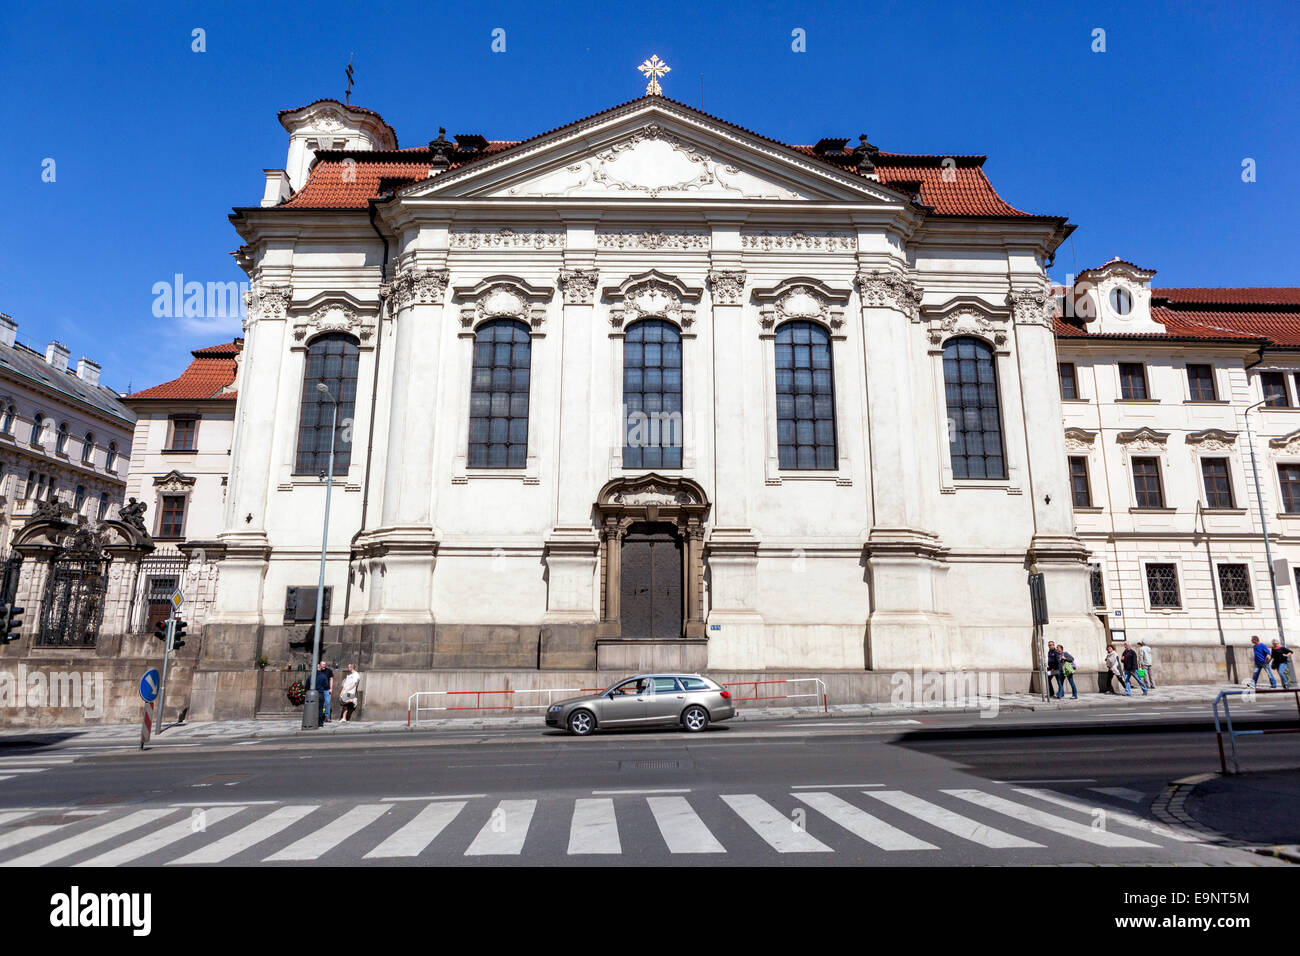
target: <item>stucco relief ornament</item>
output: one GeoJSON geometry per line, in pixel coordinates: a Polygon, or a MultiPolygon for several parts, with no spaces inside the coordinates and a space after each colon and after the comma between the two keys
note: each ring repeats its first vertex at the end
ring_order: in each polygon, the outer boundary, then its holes
{"type": "Polygon", "coordinates": [[[1067,451],[1082,454],[1091,453],[1097,432],[1076,428],[1068,428],[1065,432],[1065,442],[1067,451]]]}
{"type": "Polygon", "coordinates": [[[714,303],[721,305],[741,305],[745,286],[746,272],[742,270],[720,270],[710,272],[708,278],[714,303]]]}
{"type": "Polygon", "coordinates": [[[763,309],[760,313],[760,323],[765,330],[772,330],[778,323],[793,319],[818,319],[826,324],[834,331],[838,331],[843,325],[843,315],[841,310],[831,308],[822,296],[808,286],[795,286],[787,291],[768,308],[763,309]]]}
{"type": "Polygon", "coordinates": [[[683,306],[681,298],[675,290],[664,283],[652,279],[633,287],[625,297],[621,308],[611,309],[611,323],[619,327],[625,322],[630,323],[646,317],[663,317],[675,322],[683,328],[688,328],[694,323],[694,309],[683,306]]]}
{"type": "Polygon", "coordinates": [[[1013,290],[1008,296],[1008,302],[1012,308],[1014,321],[1018,324],[1037,325],[1051,328],[1057,309],[1055,299],[1045,287],[1035,289],[1013,290]]]}
{"type": "Polygon", "coordinates": [[[526,249],[540,250],[550,248],[563,249],[566,244],[566,233],[556,230],[545,230],[538,228],[530,232],[521,232],[508,228],[485,232],[476,228],[468,231],[454,231],[450,234],[451,244],[457,248],[526,249]]]}
{"type": "Polygon", "coordinates": [[[470,328],[482,322],[498,318],[516,318],[528,321],[535,330],[543,325],[545,318],[545,308],[532,306],[524,296],[514,289],[503,285],[490,288],[476,299],[473,305],[461,310],[461,323],[463,328],[470,328]]]}
{"type": "Polygon", "coordinates": [[[1195,446],[1199,450],[1207,452],[1230,452],[1234,449],[1237,433],[1211,428],[1188,434],[1185,439],[1186,443],[1195,446]]]}
{"type": "Polygon", "coordinates": [[[345,129],[345,125],[340,115],[335,111],[328,109],[321,109],[314,112],[307,117],[304,126],[314,131],[333,132],[345,129]]]}
{"type": "Polygon", "coordinates": [[[661,230],[612,230],[597,232],[597,244],[604,248],[636,249],[641,250],[679,249],[708,249],[710,242],[709,234],[702,231],[665,232],[661,230]]]}
{"type": "Polygon", "coordinates": [[[248,321],[255,321],[261,319],[282,319],[286,316],[292,297],[292,287],[287,285],[264,285],[258,281],[245,295],[245,303],[248,321]]]}
{"type": "Polygon", "coordinates": [[[990,340],[999,347],[1005,344],[1007,337],[1005,329],[994,325],[989,318],[973,309],[960,309],[950,313],[941,320],[931,323],[929,333],[931,344],[938,345],[948,338],[965,334],[974,334],[990,340]]]}
{"type": "Polygon", "coordinates": [[[566,269],[559,272],[559,282],[563,290],[565,304],[590,304],[594,296],[599,271],[595,269],[566,269]]]}
{"type": "Polygon", "coordinates": [[[428,304],[440,302],[449,282],[449,271],[427,268],[422,270],[418,269],[408,269],[402,272],[394,279],[391,299],[395,309],[400,309],[409,304],[428,304]]]}
{"type": "Polygon", "coordinates": [[[335,302],[322,304],[304,319],[295,323],[293,329],[293,335],[296,341],[303,341],[308,335],[329,332],[343,332],[354,335],[363,342],[367,340],[373,335],[374,327],[372,322],[361,316],[346,304],[335,302]]]}
{"type": "Polygon", "coordinates": [[[1120,433],[1115,437],[1119,443],[1126,446],[1134,453],[1158,453],[1163,452],[1167,444],[1169,433],[1165,432],[1158,432],[1146,426],[1130,431],[1120,433]]]}
{"type": "Polygon", "coordinates": [[[859,273],[856,280],[863,305],[869,307],[888,307],[897,309],[913,321],[919,321],[919,309],[923,294],[921,288],[905,276],[896,273],[874,270],[868,273],[859,273]]]}

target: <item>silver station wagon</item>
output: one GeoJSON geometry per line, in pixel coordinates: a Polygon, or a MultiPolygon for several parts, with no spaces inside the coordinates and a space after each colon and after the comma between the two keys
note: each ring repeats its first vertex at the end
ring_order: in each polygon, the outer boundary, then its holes
{"type": "Polygon", "coordinates": [[[546,726],[566,728],[572,735],[585,736],[596,730],[679,725],[691,732],[702,732],[712,722],[726,720],[736,715],[730,692],[716,682],[697,674],[673,674],[669,675],[639,675],[620,682],[602,692],[563,700],[550,706],[545,714],[546,726]]]}

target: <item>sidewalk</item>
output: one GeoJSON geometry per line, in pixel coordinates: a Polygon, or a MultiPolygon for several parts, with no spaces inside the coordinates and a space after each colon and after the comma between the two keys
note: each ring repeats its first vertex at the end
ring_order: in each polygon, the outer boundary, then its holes
{"type": "Polygon", "coordinates": [[[1215,774],[1197,782],[1191,789],[1183,805],[1184,812],[1199,825],[1213,830],[1233,840],[1248,844],[1258,853],[1300,864],[1300,846],[1294,845],[1300,834],[1300,822],[1296,817],[1294,808],[1300,805],[1300,774],[1290,771],[1265,771],[1224,776],[1215,774]]]}
{"type": "MultiPolygon", "coordinates": [[[[1093,693],[1070,699],[1044,701],[1035,694],[1012,694],[939,703],[915,702],[911,704],[831,705],[828,712],[819,707],[740,707],[735,720],[809,719],[833,717],[905,717],[921,714],[963,713],[996,715],[1021,712],[1050,712],[1106,708],[1117,709],[1174,704],[1204,704],[1207,714],[1214,699],[1224,689],[1238,689],[1233,685],[1206,684],[1200,685],[1173,685],[1153,689],[1148,697],[1093,693]]],[[[544,726],[540,710],[523,715],[462,717],[421,720],[417,726],[408,727],[406,720],[329,722],[317,730],[302,730],[300,719],[249,719],[168,725],[163,733],[153,736],[150,747],[187,742],[218,742],[241,738],[261,739],[294,736],[353,735],[451,730],[488,730],[544,726]]],[[[76,727],[0,729],[0,739],[29,736],[61,736],[65,741],[92,744],[139,742],[139,723],[76,727]]]]}

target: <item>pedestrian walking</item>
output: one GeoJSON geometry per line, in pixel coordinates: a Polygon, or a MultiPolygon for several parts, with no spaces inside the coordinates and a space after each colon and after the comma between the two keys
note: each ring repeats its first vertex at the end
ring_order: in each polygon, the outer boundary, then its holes
{"type": "Polygon", "coordinates": [[[1136,678],[1144,696],[1149,693],[1141,675],[1137,673],[1139,669],[1138,655],[1127,641],[1124,645],[1124,653],[1120,656],[1123,669],[1123,683],[1126,696],[1131,696],[1131,679],[1136,678]]]}
{"type": "Polygon", "coordinates": [[[1078,699],[1078,693],[1074,678],[1075,666],[1074,659],[1062,645],[1057,648],[1061,671],[1061,678],[1058,678],[1059,690],[1056,698],[1061,699],[1064,695],[1064,680],[1068,680],[1072,691],[1072,699],[1078,699]]]}
{"type": "Polygon", "coordinates": [[[1273,669],[1277,671],[1283,689],[1294,683],[1290,671],[1290,659],[1292,651],[1275,638],[1272,643],[1271,662],[1273,669]]]}
{"type": "Polygon", "coordinates": [[[1105,692],[1114,694],[1118,693],[1114,685],[1122,683],[1121,659],[1113,644],[1107,645],[1105,661],[1107,671],[1105,692]]]}
{"type": "Polygon", "coordinates": [[[327,665],[326,661],[322,659],[319,663],[316,678],[316,689],[320,693],[321,705],[321,723],[329,722],[331,714],[331,703],[330,696],[332,688],[334,673],[327,665]]]}
{"type": "Polygon", "coordinates": [[[1055,642],[1048,642],[1046,666],[1048,683],[1048,695],[1052,696],[1056,693],[1053,689],[1053,680],[1060,686],[1060,657],[1055,642]]]}
{"type": "Polygon", "coordinates": [[[1253,650],[1254,672],[1250,682],[1251,686],[1256,686],[1261,671],[1268,675],[1272,687],[1276,688],[1277,684],[1270,669],[1271,655],[1269,647],[1261,642],[1257,635],[1252,635],[1251,642],[1253,650]]]}
{"type": "Polygon", "coordinates": [[[1148,687],[1154,689],[1155,686],[1152,674],[1153,652],[1151,648],[1145,641],[1140,641],[1138,651],[1139,675],[1144,677],[1148,687]]]}
{"type": "Polygon", "coordinates": [[[339,699],[342,706],[342,715],[339,722],[349,722],[356,708],[358,697],[357,693],[361,675],[356,670],[354,665],[348,664],[339,699]]]}

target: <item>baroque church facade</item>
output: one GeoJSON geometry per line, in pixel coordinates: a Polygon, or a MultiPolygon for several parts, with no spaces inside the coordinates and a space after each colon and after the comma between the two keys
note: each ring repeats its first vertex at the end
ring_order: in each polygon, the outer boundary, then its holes
{"type": "Polygon", "coordinates": [[[251,287],[223,529],[210,549],[221,574],[192,688],[195,716],[243,714],[278,694],[276,668],[253,670],[255,659],[289,660],[304,647],[314,610],[332,430],[335,471],[327,537],[325,653],[365,670],[372,714],[398,711],[411,691],[460,686],[582,686],[614,672],[679,668],[748,678],[833,674],[846,698],[898,670],[992,670],[1025,687],[1036,664],[1027,572],[1044,573],[1053,634],[1090,670],[1103,656],[1105,628],[1089,602],[1089,553],[1075,531],[1056,357],[1055,301],[1044,270],[1073,227],[1063,217],[1025,213],[1000,198],[983,171],[984,157],[889,154],[862,139],[785,145],[659,95],[649,95],[517,143],[464,134],[405,149],[377,113],[327,100],[280,114],[290,140],[286,170],[268,171],[263,203],[232,213],[251,287]]]}

